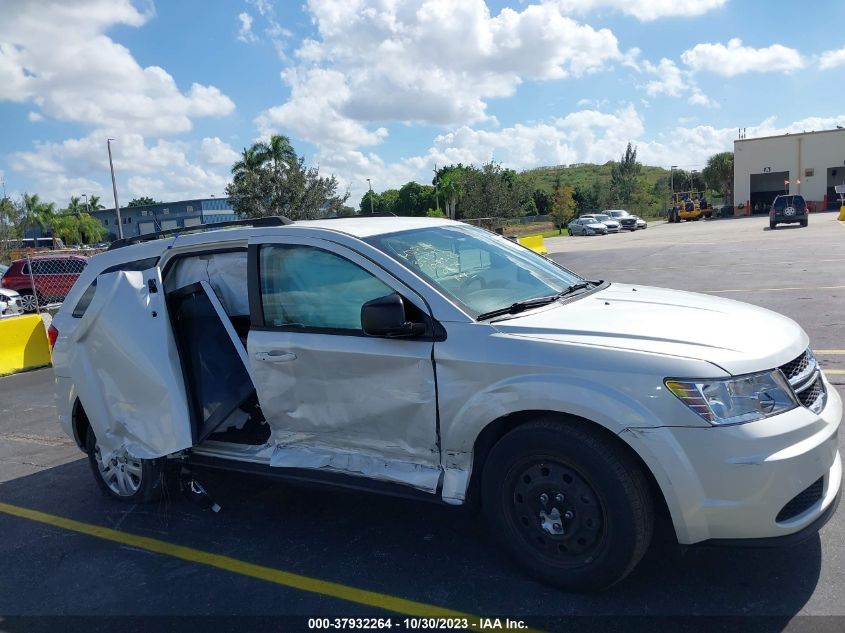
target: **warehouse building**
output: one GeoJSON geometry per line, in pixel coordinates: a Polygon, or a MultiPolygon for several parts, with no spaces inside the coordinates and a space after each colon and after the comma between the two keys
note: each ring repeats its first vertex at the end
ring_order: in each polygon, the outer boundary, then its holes
{"type": "MultiPolygon", "coordinates": [[[[169,230],[237,219],[228,198],[206,198],[153,204],[149,205],[121,208],[121,219],[124,237],[131,237],[160,230],[169,230]]],[[[102,222],[109,233],[107,240],[117,239],[118,231],[118,220],[114,209],[95,210],[91,214],[102,222]]]]}
{"type": "Polygon", "coordinates": [[[840,208],[839,196],[835,192],[835,185],[845,185],[845,129],[840,128],[835,130],[817,131],[748,139],[740,138],[734,142],[734,201],[736,205],[742,204],[753,213],[768,213],[769,207],[776,196],[784,193],[801,194],[816,210],[840,208]]]}

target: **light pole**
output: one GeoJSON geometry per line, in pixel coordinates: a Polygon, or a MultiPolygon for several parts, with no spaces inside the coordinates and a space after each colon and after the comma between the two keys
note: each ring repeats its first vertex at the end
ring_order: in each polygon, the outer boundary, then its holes
{"type": "Polygon", "coordinates": [[[369,187],[370,199],[369,197],[370,203],[371,215],[375,214],[374,213],[373,206],[373,192],[370,178],[367,178],[368,186],[369,187]]]}
{"type": "Polygon", "coordinates": [[[83,193],[84,194],[80,194],[85,198],[85,201],[87,212],[90,216],[90,206],[88,198],[88,195],[83,193]]]}
{"type": "Polygon", "coordinates": [[[118,229],[118,238],[122,240],[123,234],[122,223],[119,204],[113,165],[111,148],[110,147],[110,142],[116,139],[108,138],[107,143],[111,175],[113,187],[113,191],[118,229]]]}

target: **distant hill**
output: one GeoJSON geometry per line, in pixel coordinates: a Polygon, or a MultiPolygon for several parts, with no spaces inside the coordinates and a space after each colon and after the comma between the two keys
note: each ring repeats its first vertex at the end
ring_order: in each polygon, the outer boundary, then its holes
{"type": "MultiPolygon", "coordinates": [[[[590,189],[597,180],[609,185],[611,178],[612,161],[601,165],[596,164],[584,163],[565,166],[542,167],[525,171],[520,174],[536,188],[544,190],[551,193],[559,175],[562,184],[567,184],[577,189],[590,189]]],[[[651,188],[659,179],[669,179],[670,171],[661,167],[642,165],[642,175],[648,182],[651,188]]]]}

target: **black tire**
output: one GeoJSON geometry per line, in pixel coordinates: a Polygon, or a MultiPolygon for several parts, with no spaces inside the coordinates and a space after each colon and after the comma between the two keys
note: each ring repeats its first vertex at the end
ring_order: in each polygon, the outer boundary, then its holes
{"type": "Polygon", "coordinates": [[[775,230],[777,226],[777,223],[773,221],[770,221],[769,226],[770,230],[775,230]]]}
{"type": "MultiPolygon", "coordinates": [[[[89,463],[96,482],[105,495],[118,500],[131,503],[146,503],[158,500],[161,496],[164,477],[164,458],[151,460],[145,459],[137,459],[140,464],[139,477],[132,476],[132,480],[138,479],[137,487],[127,489],[128,494],[122,494],[111,486],[107,481],[99,461],[99,450],[93,429],[89,428],[86,437],[86,448],[89,463]]],[[[117,464],[111,468],[118,467],[122,464],[117,464]]]]}
{"type": "Polygon", "coordinates": [[[504,436],[491,450],[482,473],[482,504],[485,516],[495,536],[519,566],[532,576],[566,590],[593,591],[607,588],[620,581],[634,569],[646,551],[652,537],[654,518],[653,506],[645,475],[632,457],[583,423],[539,419],[518,427],[504,436]]]}
{"type": "Polygon", "coordinates": [[[808,220],[806,219],[800,221],[800,226],[803,227],[807,227],[808,225],[808,220]]]}

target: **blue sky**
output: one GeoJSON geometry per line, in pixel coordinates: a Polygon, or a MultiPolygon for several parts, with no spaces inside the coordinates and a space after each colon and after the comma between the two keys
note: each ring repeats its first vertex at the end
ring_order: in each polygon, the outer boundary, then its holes
{"type": "Polygon", "coordinates": [[[710,154],[731,148],[739,126],[751,136],[845,126],[845,2],[829,0],[806,3],[741,0],[389,0],[234,0],[230,2],[119,0],[5,0],[0,6],[0,172],[9,193],[36,192],[63,205],[71,195],[96,194],[111,200],[105,139],[112,137],[122,203],[142,194],[165,200],[223,194],[231,164],[243,147],[272,133],[285,133],[308,162],[338,177],[356,207],[370,177],[379,191],[414,179],[427,183],[435,164],[488,162],[491,158],[516,169],[579,162],[601,162],[618,157],[629,140],[637,144],[644,163],[700,168],[710,154]]]}

